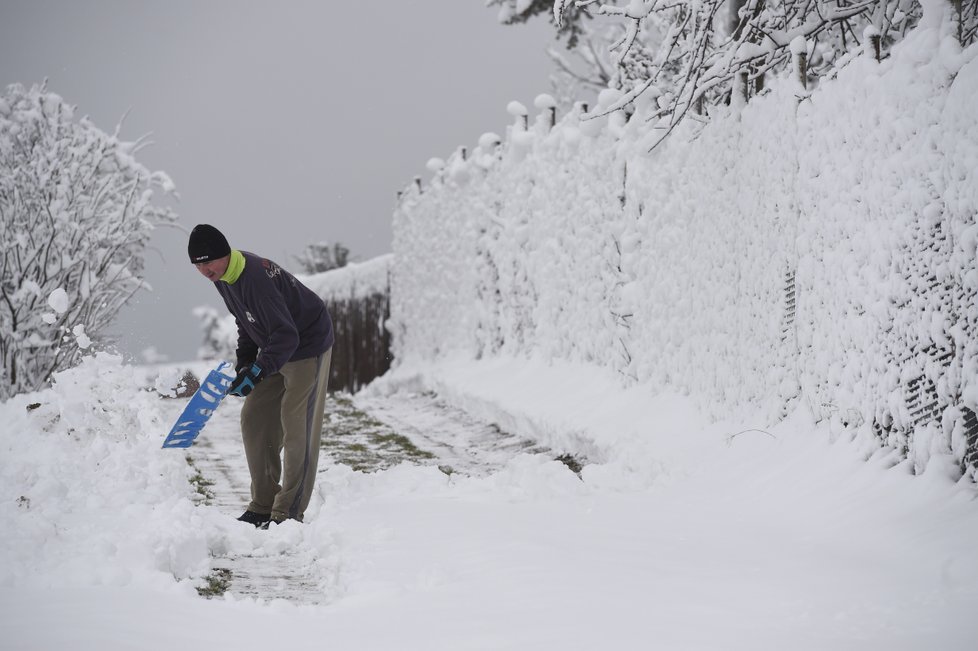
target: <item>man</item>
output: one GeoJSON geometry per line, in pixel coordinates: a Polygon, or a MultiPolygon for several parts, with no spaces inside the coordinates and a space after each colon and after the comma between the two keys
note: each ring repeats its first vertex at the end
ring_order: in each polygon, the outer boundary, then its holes
{"type": "Polygon", "coordinates": [[[330,316],[323,300],[275,263],[251,253],[231,249],[224,235],[212,225],[200,224],[190,234],[188,249],[190,259],[200,273],[213,282],[236,321],[238,336],[235,366],[237,373],[228,393],[246,398],[241,413],[241,429],[251,480],[251,503],[238,519],[261,528],[290,518],[301,522],[312,493],[317,469],[324,405],[334,335],[330,316]]]}

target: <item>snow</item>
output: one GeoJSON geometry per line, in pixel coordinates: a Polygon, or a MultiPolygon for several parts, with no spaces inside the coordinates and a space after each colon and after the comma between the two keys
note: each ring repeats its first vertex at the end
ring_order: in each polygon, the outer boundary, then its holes
{"type": "Polygon", "coordinates": [[[528,114],[528,110],[523,104],[515,100],[510,102],[507,106],[507,111],[511,116],[518,117],[524,116],[528,114]]]}
{"type": "MultiPolygon", "coordinates": [[[[808,49],[808,41],[802,36],[797,36],[792,39],[789,45],[790,50],[793,55],[799,55],[807,53],[808,49]]],[[[864,32],[864,36],[868,35],[869,26],[864,32]]],[[[875,34],[879,34],[878,30],[876,30],[875,34]]]]}
{"type": "Polygon", "coordinates": [[[534,106],[539,110],[554,108],[558,105],[556,101],[550,94],[543,93],[536,96],[534,100],[534,106]]]}
{"type": "Polygon", "coordinates": [[[72,328],[72,333],[75,337],[77,346],[81,349],[86,349],[90,347],[92,343],[92,341],[87,335],[83,324],[78,324],[72,328]]]}
{"type": "Polygon", "coordinates": [[[392,254],[387,254],[362,262],[352,262],[343,267],[311,276],[297,276],[303,283],[326,301],[339,301],[376,294],[387,294],[389,269],[392,261],[392,254]]]}
{"type": "Polygon", "coordinates": [[[918,377],[947,415],[978,409],[972,400],[978,324],[975,310],[976,252],[971,235],[978,207],[978,130],[973,116],[978,96],[978,46],[962,51],[947,23],[913,31],[880,62],[866,56],[854,57],[801,102],[794,74],[766,81],[766,90],[740,111],[715,110],[708,124],[689,119],[651,153],[663,133],[650,105],[639,105],[626,123],[621,110],[602,117],[600,106],[618,107],[614,91],[603,92],[597,109],[583,119],[578,108],[563,116],[553,129],[537,119],[530,129],[510,128],[498,156],[475,165],[466,184],[441,183],[405,197],[395,210],[391,318],[396,357],[409,364],[461,353],[474,360],[503,355],[583,363],[615,372],[624,388],[640,382],[654,395],[671,390],[687,396],[713,417],[743,412],[768,427],[802,404],[815,421],[834,419],[885,445],[915,453],[915,471],[922,471],[933,446],[951,453],[950,437],[962,420],[934,429],[915,421],[909,384],[918,377]]]}
{"type": "MultiPolygon", "coordinates": [[[[142,389],[171,367],[147,372],[102,354],[57,377],[54,388],[0,404],[3,423],[0,513],[8,527],[0,545],[0,620],[7,649],[220,648],[256,649],[328,639],[333,648],[383,649],[478,648],[635,648],[653,642],[668,649],[970,649],[978,629],[971,614],[978,601],[978,500],[973,484],[953,482],[932,463],[922,477],[911,477],[893,458],[824,424],[814,429],[800,413],[763,432],[746,422],[711,422],[686,398],[668,394],[652,399],[638,386],[623,392],[614,376],[583,365],[501,358],[475,363],[464,358],[399,369],[367,390],[374,400],[409,390],[434,390],[454,404],[589,460],[580,477],[544,455],[518,455],[498,470],[482,476],[447,476],[434,467],[402,465],[367,475],[325,460],[306,522],[260,531],[232,520],[237,515],[195,502],[188,478],[192,471],[180,452],[158,449],[165,431],[184,403],[142,389]],[[233,595],[207,602],[194,593],[213,556],[233,551],[261,558],[296,551],[310,555],[322,578],[322,604],[309,607],[233,595]]],[[[245,466],[236,439],[237,402],[226,401],[202,437],[232,440],[232,448],[218,451],[231,466],[245,466]]]]}
{"type": "MultiPolygon", "coordinates": [[[[978,347],[973,336],[978,156],[978,48],[956,49],[939,20],[947,4],[927,0],[928,21],[881,62],[860,56],[800,103],[790,82],[773,80],[768,93],[706,126],[688,123],[650,155],[647,146],[659,136],[644,103],[627,123],[619,113],[582,121],[577,108],[552,129],[541,119],[522,129],[525,107],[510,105],[517,124],[503,139],[486,134],[467,161],[455,153],[424,193],[409,191],[395,213],[395,255],[301,279],[324,298],[338,300],[391,290],[397,366],[356,397],[365,408],[407,423],[410,395],[434,396],[478,421],[536,445],[479,472],[443,472],[433,462],[359,473],[324,456],[306,520],[259,531],[234,519],[245,507],[210,506],[194,488],[195,469],[181,451],[159,448],[186,400],[171,397],[187,365],[133,367],[106,353],[88,355],[46,389],[0,402],[0,628],[4,647],[19,650],[224,648],[471,649],[971,650],[978,635],[978,488],[958,467],[965,448],[961,410],[978,408],[978,347]],[[293,604],[286,579],[256,599],[234,591],[206,601],[195,590],[228,557],[248,558],[255,566],[295,563],[311,573],[316,605],[293,604]],[[913,428],[902,387],[919,377],[933,382],[938,397],[961,396],[934,421],[913,428]],[[949,368],[920,351],[932,345],[963,351],[949,368]],[[925,284],[932,274],[972,292],[954,296],[925,284]],[[912,438],[878,436],[871,424],[908,426],[912,438]],[[954,244],[934,251],[926,233],[945,227],[954,244]],[[797,301],[787,319],[787,272],[797,301]],[[558,459],[570,456],[583,465],[578,475],[558,459]]],[[[239,401],[224,400],[190,455],[224,462],[229,475],[247,472],[238,440],[239,401]]],[[[56,291],[47,306],[62,314],[69,306],[56,291]]],[[[442,423],[428,426],[427,440],[437,440],[442,423]]],[[[200,377],[212,364],[191,365],[200,377]]]]}
{"type": "Polygon", "coordinates": [[[490,151],[501,142],[501,138],[496,134],[492,132],[485,132],[478,140],[479,147],[486,151],[490,151]]]}
{"type": "Polygon", "coordinates": [[[48,299],[48,305],[59,314],[64,314],[68,309],[69,305],[69,301],[67,293],[63,288],[59,287],[51,292],[48,299]]]}

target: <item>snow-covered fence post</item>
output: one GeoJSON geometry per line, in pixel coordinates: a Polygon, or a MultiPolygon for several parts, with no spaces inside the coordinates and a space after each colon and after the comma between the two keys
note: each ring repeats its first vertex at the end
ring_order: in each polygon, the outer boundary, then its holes
{"type": "Polygon", "coordinates": [[[743,108],[747,103],[749,91],[749,77],[747,72],[743,71],[734,77],[731,90],[731,105],[738,110],[743,108]]]}
{"type": "Polygon", "coordinates": [[[500,155],[501,138],[493,132],[488,132],[481,135],[478,141],[478,152],[482,152],[477,156],[476,161],[483,169],[488,168],[492,160],[498,159],[500,155]]]}
{"type": "Polygon", "coordinates": [[[863,34],[868,46],[866,51],[875,58],[877,62],[881,61],[881,34],[879,29],[873,25],[868,25],[864,30],[863,34]]]}
{"type": "Polygon", "coordinates": [[[798,36],[791,41],[790,46],[792,57],[792,66],[794,73],[802,91],[807,91],[808,61],[808,43],[802,36],[798,36]]]}
{"type": "Polygon", "coordinates": [[[517,123],[521,123],[524,131],[528,130],[528,111],[524,105],[517,101],[511,101],[507,106],[507,112],[512,116],[517,119],[517,123]]]}
{"type": "Polygon", "coordinates": [[[445,171],[445,161],[440,158],[432,157],[426,163],[426,169],[433,173],[433,181],[442,177],[445,171]]]}
{"type": "Polygon", "coordinates": [[[546,115],[546,118],[548,131],[553,129],[556,124],[556,102],[553,97],[547,94],[540,94],[535,98],[534,103],[535,107],[546,115]]]}

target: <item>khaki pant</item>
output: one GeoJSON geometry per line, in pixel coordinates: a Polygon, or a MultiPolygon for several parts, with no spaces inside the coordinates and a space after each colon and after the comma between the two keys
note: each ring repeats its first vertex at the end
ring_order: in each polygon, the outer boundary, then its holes
{"type": "Polygon", "coordinates": [[[330,349],[321,356],[290,362],[255,386],[246,399],[241,412],[241,429],[247,461],[252,481],[250,511],[262,514],[270,514],[273,520],[280,521],[290,518],[301,521],[310,500],[316,476],[331,353],[330,349]]]}

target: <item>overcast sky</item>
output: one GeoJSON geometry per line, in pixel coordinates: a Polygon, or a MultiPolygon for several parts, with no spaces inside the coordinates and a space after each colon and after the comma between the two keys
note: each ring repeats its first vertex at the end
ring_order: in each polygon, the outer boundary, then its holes
{"type": "MultiPolygon", "coordinates": [[[[461,144],[473,148],[482,132],[502,133],[510,119],[504,108],[514,98],[530,106],[536,94],[549,91],[551,27],[545,20],[513,27],[501,26],[482,0],[360,0],[347,2],[196,0],[0,0],[0,85],[48,81],[48,87],[109,133],[126,112],[122,138],[133,140],[150,132],[153,144],[137,157],[148,168],[169,173],[181,198],[173,206],[184,229],[205,221],[223,230],[233,247],[254,251],[293,268],[291,257],[312,241],[343,242],[361,261],[391,251],[391,214],[397,192],[417,175],[429,178],[425,163],[431,156],[445,158],[461,144]]],[[[190,314],[194,306],[208,304],[224,309],[215,289],[188,263],[185,232],[166,228],[155,235],[146,273],[155,291],[141,294],[119,319],[120,348],[134,355],[151,344],[175,361],[194,358],[200,339],[199,323],[190,314]]]]}

